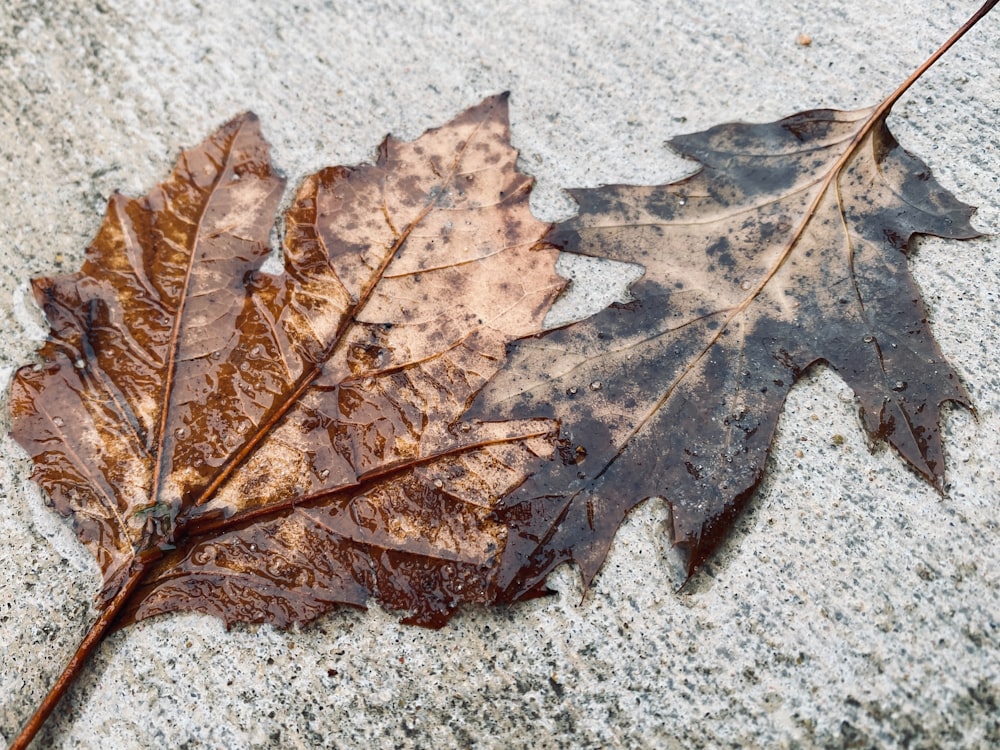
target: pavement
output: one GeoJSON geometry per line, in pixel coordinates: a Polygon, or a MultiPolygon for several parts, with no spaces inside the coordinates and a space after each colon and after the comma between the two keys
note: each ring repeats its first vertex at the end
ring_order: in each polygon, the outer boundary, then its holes
{"type": "MultiPolygon", "coordinates": [[[[979,210],[974,224],[988,235],[969,242],[922,239],[911,263],[938,340],[970,393],[976,413],[950,408],[943,419],[948,479],[943,496],[912,473],[891,449],[867,446],[850,390],[829,369],[815,368],[794,388],[784,410],[766,481],[724,549],[683,594],[676,593],[662,500],[641,506],[622,528],[603,571],[585,596],[575,571],[564,567],[549,577],[556,596],[497,611],[471,608],[439,632],[403,626],[389,612],[338,611],[299,631],[223,624],[191,613],[152,619],[114,634],[102,646],[36,744],[45,748],[588,747],[720,748],[993,747],[1000,745],[1000,431],[1000,147],[1000,10],[988,17],[900,101],[889,123],[901,143],[930,164],[941,183],[979,210]]],[[[167,175],[178,153],[242,110],[255,110],[291,189],[321,166],[369,161],[385,132],[411,139],[492,93],[511,90],[512,136],[524,169],[538,180],[531,206],[541,220],[560,220],[574,211],[562,188],[617,182],[656,184],[679,178],[692,168],[663,145],[669,137],[731,120],[766,121],[813,107],[857,108],[877,103],[972,13],[975,2],[924,3],[913,0],[582,2],[345,2],[6,0],[0,17],[0,526],[0,735],[9,741],[58,673],[96,613],[97,566],[31,484],[29,460],[7,435],[8,378],[37,348],[46,328],[27,291],[30,277],[76,270],[113,190],[138,196],[167,175]]],[[[620,294],[629,269],[564,262],[559,267],[578,280],[555,316],[584,316],[620,294]]]]}

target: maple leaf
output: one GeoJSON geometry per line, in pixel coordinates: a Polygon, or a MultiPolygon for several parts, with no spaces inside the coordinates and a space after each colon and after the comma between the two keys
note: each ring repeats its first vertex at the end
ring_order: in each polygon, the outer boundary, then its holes
{"type": "Polygon", "coordinates": [[[385,138],[375,164],[325,169],[305,180],[285,216],[284,271],[276,276],[260,271],[284,181],[273,172],[257,120],[251,113],[236,118],[182,157],[170,178],[139,200],[114,195],[80,273],[34,280],[35,295],[53,328],[36,364],[18,370],[11,392],[12,434],[35,460],[35,478],[98,560],[104,576],[100,617],[81,649],[84,655],[113,623],[173,610],[208,611],[232,622],[304,623],[337,604],[361,606],[372,597],[423,625],[441,625],[462,602],[487,602],[507,530],[493,515],[493,505],[550,456],[556,427],[551,420],[460,421],[479,389],[503,365],[508,341],[540,330],[545,311],[565,282],[554,271],[556,250],[538,242],[549,226],[532,218],[528,205],[531,179],[517,172],[509,137],[506,95],[491,98],[411,143],[385,138]]]}
{"type": "Polygon", "coordinates": [[[642,265],[645,274],[630,290],[634,300],[541,338],[513,344],[510,365],[480,396],[476,409],[509,417],[545,413],[563,423],[562,457],[508,498],[504,511],[518,532],[507,544],[501,580],[509,601],[535,589],[557,564],[574,561],[588,586],[602,564],[615,531],[630,510],[645,499],[662,495],[670,506],[672,543],[686,554],[688,578],[718,546],[761,481],[781,408],[793,383],[816,362],[830,365],[855,392],[862,424],[873,440],[889,442],[918,474],[942,489],[945,464],[938,426],[944,402],[968,405],[967,394],[931,335],[921,297],[908,271],[907,258],[915,233],[965,240],[979,235],[969,222],[973,211],[937,183],[926,164],[897,145],[885,122],[893,104],[938,56],[994,5],[990,3],[880,106],[851,112],[814,109],[768,124],[726,124],[669,141],[677,152],[698,162],[701,169],[685,179],[663,186],[615,186],[569,191],[580,207],[576,216],[556,226],[546,239],[565,251],[642,265]]]}

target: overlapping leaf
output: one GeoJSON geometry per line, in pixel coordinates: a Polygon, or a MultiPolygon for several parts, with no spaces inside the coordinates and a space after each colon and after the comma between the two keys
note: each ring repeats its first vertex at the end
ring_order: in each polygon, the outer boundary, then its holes
{"type": "Polygon", "coordinates": [[[182,157],[170,179],[139,200],[115,196],[80,273],[35,281],[35,293],[54,329],[37,365],[20,369],[11,394],[13,434],[36,460],[36,478],[102,564],[105,603],[129,584],[129,614],[137,618],[175,609],[207,610],[232,621],[305,622],[336,603],[362,605],[372,594],[421,623],[439,623],[462,601],[487,601],[507,530],[492,514],[493,505],[551,454],[555,426],[549,419],[462,423],[461,416],[484,383],[504,364],[507,341],[535,332],[562,281],[554,272],[555,249],[537,243],[547,228],[528,212],[529,179],[515,171],[516,152],[509,146],[506,96],[491,98],[410,144],[386,138],[375,164],[324,170],[304,181],[285,217],[284,272],[276,277],[260,271],[284,182],[274,172],[255,117],[244,114],[182,157]]]}
{"type": "Polygon", "coordinates": [[[887,440],[919,474],[940,486],[945,470],[938,424],[943,402],[967,403],[964,390],[930,334],[920,296],[908,272],[906,255],[915,232],[962,239],[978,235],[968,222],[972,212],[937,183],[923,162],[901,149],[884,124],[890,102],[875,109],[847,112],[817,109],[764,125],[731,124],[672,140],[674,148],[702,165],[696,174],[667,186],[618,186],[572,191],[580,213],[551,232],[547,240],[567,251],[640,264],[646,273],[631,290],[635,300],[538,340],[516,343],[510,366],[479,398],[481,411],[510,417],[546,413],[563,423],[562,458],[521,488],[505,507],[519,531],[506,547],[504,587],[510,599],[534,588],[554,566],[569,559],[579,564],[588,583],[599,569],[615,531],[629,509],[650,496],[665,496],[672,511],[672,542],[687,551],[689,574],[713,551],[760,482],[782,404],[795,380],[816,361],[828,363],[855,391],[864,428],[874,439],[887,440]]]}

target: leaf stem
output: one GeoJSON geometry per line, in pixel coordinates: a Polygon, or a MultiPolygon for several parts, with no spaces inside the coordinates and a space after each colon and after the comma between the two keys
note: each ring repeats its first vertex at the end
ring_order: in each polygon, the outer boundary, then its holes
{"type": "Polygon", "coordinates": [[[133,565],[128,577],[118,593],[104,609],[84,637],[61,674],[42,702],[9,747],[9,750],[25,750],[29,745],[80,673],[92,654],[101,643],[121,610],[144,578],[149,562],[136,560],[133,565]]]}
{"type": "Polygon", "coordinates": [[[961,27],[928,58],[893,92],[887,97],[877,109],[872,118],[874,120],[887,113],[914,83],[923,76],[926,71],[987,14],[995,7],[1000,0],[987,0],[961,27]]]}

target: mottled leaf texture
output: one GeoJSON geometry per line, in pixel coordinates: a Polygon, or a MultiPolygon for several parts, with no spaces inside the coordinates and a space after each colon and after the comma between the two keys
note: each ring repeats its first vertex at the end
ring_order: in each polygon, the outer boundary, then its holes
{"type": "Polygon", "coordinates": [[[919,233],[959,239],[978,236],[969,222],[972,211],[939,185],[923,162],[901,149],[885,125],[889,102],[878,108],[849,112],[816,109],[769,124],[727,124],[670,141],[675,150],[701,164],[697,173],[670,185],[643,187],[618,185],[571,192],[579,205],[578,215],[554,228],[547,240],[566,251],[640,264],[646,272],[630,291],[635,299],[537,340],[518,342],[509,369],[481,395],[482,412],[513,417],[544,413],[563,422],[562,460],[532,479],[507,503],[505,513],[517,520],[518,536],[508,542],[503,584],[510,599],[534,588],[555,565],[570,560],[578,563],[588,584],[601,565],[614,532],[628,511],[647,497],[663,496],[671,508],[672,542],[687,553],[689,576],[719,544],[760,482],[782,405],[793,383],[814,363],[826,362],[854,389],[863,426],[874,440],[887,440],[921,476],[941,487],[945,467],[938,424],[943,402],[966,404],[965,392],[931,336],[921,298],[906,266],[912,236],[919,233]]]}
{"type": "Polygon", "coordinates": [[[462,603],[492,601],[493,582],[508,530],[495,516],[494,505],[552,455],[555,426],[548,418],[490,422],[460,420],[480,388],[504,363],[507,342],[538,331],[547,308],[564,283],[554,272],[555,249],[538,243],[548,227],[529,215],[530,179],[517,172],[509,137],[506,95],[488,99],[412,143],[386,138],[373,165],[328,168],[306,179],[285,215],[284,272],[274,276],[261,271],[284,182],[274,171],[255,116],[241,115],[181,158],[171,177],[139,200],[114,195],[80,273],[34,281],[35,295],[53,327],[38,364],[18,371],[11,398],[14,436],[35,460],[35,477],[101,564],[106,607],[126,590],[125,616],[137,619],[172,610],[209,611],[228,622],[304,623],[337,604],[363,605],[372,597],[421,624],[439,625],[462,603]]]}

